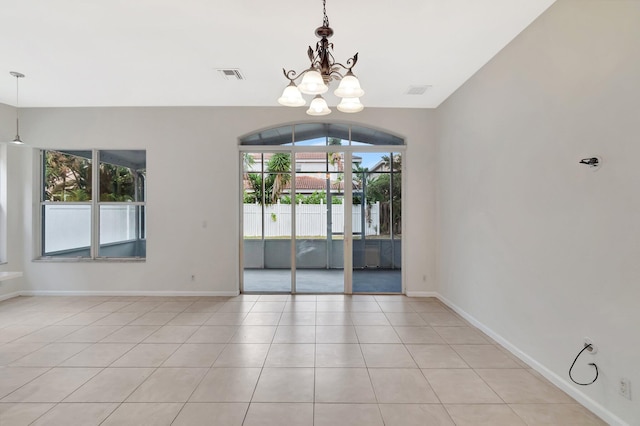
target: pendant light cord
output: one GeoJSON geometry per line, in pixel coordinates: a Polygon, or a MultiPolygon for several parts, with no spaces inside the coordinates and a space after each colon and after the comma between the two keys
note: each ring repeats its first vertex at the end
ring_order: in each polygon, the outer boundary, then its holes
{"type": "Polygon", "coordinates": [[[16,75],[16,109],[20,108],[19,107],[19,75],[16,75]]]}
{"type": "Polygon", "coordinates": [[[16,74],[16,136],[18,139],[19,135],[19,80],[20,76],[16,74]]]}
{"type": "Polygon", "coordinates": [[[20,72],[12,71],[9,74],[16,78],[16,132],[16,136],[12,143],[20,144],[24,143],[20,140],[19,132],[19,79],[26,76],[20,72]]]}

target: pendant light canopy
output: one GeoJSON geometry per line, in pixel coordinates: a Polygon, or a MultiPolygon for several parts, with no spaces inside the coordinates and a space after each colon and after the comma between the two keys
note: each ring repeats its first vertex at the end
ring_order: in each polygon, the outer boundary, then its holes
{"type": "Polygon", "coordinates": [[[358,53],[348,59],[345,65],[335,61],[332,52],[334,45],[327,40],[333,35],[333,30],[329,25],[329,21],[326,12],[326,0],[323,0],[323,25],[317,28],[314,34],[321,39],[316,44],[315,50],[309,47],[307,52],[310,62],[310,67],[299,73],[294,70],[287,71],[283,68],[283,73],[290,83],[284,90],[283,95],[277,100],[281,105],[294,107],[306,104],[301,94],[315,95],[307,112],[310,115],[326,115],[332,112],[321,95],[328,91],[328,85],[332,80],[340,81],[339,87],[333,93],[342,99],[338,107],[340,111],[349,113],[360,112],[364,107],[359,99],[364,93],[357,78],[352,71],[358,60],[358,53]],[[300,83],[296,86],[295,81],[302,77],[300,83]]]}
{"type": "Polygon", "coordinates": [[[14,138],[10,143],[21,145],[25,143],[20,139],[19,131],[19,79],[25,77],[25,75],[19,72],[11,71],[9,74],[16,78],[16,134],[14,138]]]}

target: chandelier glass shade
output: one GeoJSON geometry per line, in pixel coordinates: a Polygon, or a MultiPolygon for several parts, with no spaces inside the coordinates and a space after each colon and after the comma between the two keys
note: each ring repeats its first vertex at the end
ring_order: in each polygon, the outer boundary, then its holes
{"type": "Polygon", "coordinates": [[[317,94],[311,102],[308,111],[307,109],[307,114],[314,116],[320,116],[327,115],[331,113],[331,111],[328,106],[325,99],[321,95],[317,94]]]}
{"type": "Polygon", "coordinates": [[[326,101],[321,95],[327,92],[331,81],[340,81],[339,85],[334,94],[343,99],[337,107],[340,112],[353,113],[361,111],[364,107],[359,99],[364,93],[357,78],[352,71],[358,60],[358,53],[347,60],[346,65],[335,61],[332,52],[334,45],[327,40],[333,35],[333,30],[330,26],[326,12],[326,0],[323,0],[323,25],[317,28],[315,33],[320,39],[316,44],[315,50],[309,46],[307,53],[310,63],[310,67],[300,72],[283,69],[284,76],[289,80],[289,84],[284,90],[282,96],[277,100],[282,106],[297,107],[307,104],[301,94],[315,95],[306,114],[317,116],[331,113],[326,101]],[[301,80],[296,86],[296,80],[301,80]]]}
{"type": "Polygon", "coordinates": [[[303,74],[302,80],[299,85],[298,88],[302,93],[306,94],[315,95],[322,94],[328,91],[328,86],[324,82],[323,77],[320,72],[312,69],[303,74]]]}
{"type": "Polygon", "coordinates": [[[335,95],[342,98],[358,98],[364,95],[364,91],[361,89],[359,81],[350,71],[341,79],[338,89],[337,88],[334,92],[335,95]]]}
{"type": "Polygon", "coordinates": [[[337,109],[342,112],[349,113],[354,113],[362,111],[364,107],[360,101],[358,97],[352,98],[348,98],[346,97],[341,99],[343,100],[337,105],[337,109]]]}
{"type": "Polygon", "coordinates": [[[294,107],[304,106],[306,102],[302,96],[300,91],[292,81],[284,90],[282,96],[278,100],[279,103],[285,106],[294,107]]]}

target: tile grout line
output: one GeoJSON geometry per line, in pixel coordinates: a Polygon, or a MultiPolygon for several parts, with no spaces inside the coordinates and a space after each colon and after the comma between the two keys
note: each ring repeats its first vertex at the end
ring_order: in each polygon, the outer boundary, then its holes
{"type": "MultiPolygon", "coordinates": [[[[159,366],[155,367],[153,371],[134,388],[123,400],[119,402],[117,407],[99,424],[101,424],[108,420],[127,400],[132,395],[148,380],[155,374],[164,362],[176,352],[181,346],[180,344],[159,366]]],[[[162,326],[162,325],[154,331],[148,335],[130,349],[127,353],[131,352],[135,348],[141,344],[150,336],[159,330],[162,326]]],[[[148,367],[121,367],[124,368],[150,368],[148,367]]],[[[114,360],[111,365],[118,360],[114,360]]],[[[118,359],[121,359],[124,354],[118,359]]],[[[181,408],[179,411],[182,411],[182,406],[181,408]]],[[[172,422],[175,420],[175,416],[172,422]]],[[[111,367],[114,368],[119,368],[117,367],[111,367]]]]}
{"type": "MultiPolygon", "coordinates": [[[[370,384],[373,391],[376,402],[376,407],[377,405],[379,415],[384,425],[385,423],[384,417],[382,413],[382,410],[380,406],[380,401],[378,396],[371,376],[371,372],[369,367],[366,362],[366,358],[364,356],[364,352],[363,352],[361,344],[359,343],[360,350],[364,360],[368,377],[369,377],[370,384]]],[[[381,307],[376,299],[376,303],[380,309],[381,307]]],[[[384,317],[389,321],[385,314],[383,313],[384,317]]],[[[357,335],[357,330],[356,333],[357,335]]]]}
{"type": "MultiPolygon", "coordinates": [[[[186,340],[178,344],[173,352],[166,357],[164,361],[159,364],[155,369],[153,369],[149,376],[138,385],[123,401],[112,405],[115,405],[111,412],[107,413],[105,418],[100,422],[101,424],[105,422],[124,404],[126,404],[126,399],[130,397],[135,392],[155,374],[163,368],[170,368],[168,367],[163,367],[167,360],[173,356],[180,348],[184,348],[191,336],[203,328],[208,320],[220,309],[217,310],[211,313],[211,314],[205,322],[201,324],[193,324],[198,325],[186,340]]],[[[67,398],[96,377],[98,375],[110,368],[116,368],[111,366],[111,365],[138,346],[145,343],[144,341],[163,327],[168,326],[171,320],[163,325],[161,325],[140,341],[136,343],[128,350],[122,354],[107,367],[95,368],[98,372],[76,388],[60,401],[53,403],[48,403],[53,405],[43,413],[39,414],[39,417],[32,422],[36,422],[49,414],[60,405],[65,404],[73,404],[64,402],[67,398]]],[[[384,417],[382,417],[382,413],[381,404],[374,386],[373,386],[371,374],[371,368],[367,366],[366,359],[364,359],[363,344],[359,335],[356,330],[356,327],[353,323],[352,315],[366,313],[368,308],[360,304],[356,309],[365,309],[365,311],[351,311],[349,306],[343,306],[342,312],[347,315],[351,323],[350,327],[353,327],[354,334],[360,351],[360,353],[363,358],[369,379],[369,383],[372,388],[380,417],[382,418],[382,422],[384,423],[384,417]]],[[[257,390],[258,384],[266,366],[268,356],[271,352],[276,341],[277,334],[280,327],[286,325],[282,323],[287,301],[285,301],[285,306],[280,313],[275,329],[274,333],[270,340],[269,347],[253,390],[251,398],[244,412],[243,423],[247,420],[248,413],[257,390]]],[[[63,367],[62,364],[75,357],[87,350],[94,347],[100,343],[105,344],[102,340],[128,325],[119,325],[119,327],[106,337],[101,340],[93,342],[69,342],[72,343],[89,343],[89,346],[76,353],[69,356],[56,365],[51,367],[42,367],[45,371],[40,374],[18,388],[13,390],[9,395],[28,384],[36,380],[40,377],[55,369],[61,368],[59,369],[86,368],[81,366],[73,367],[63,367]]],[[[315,407],[318,402],[316,401],[317,373],[317,353],[318,337],[317,333],[319,328],[318,321],[319,314],[316,300],[316,304],[314,314],[314,328],[313,328],[315,336],[314,343],[313,368],[314,372],[313,385],[312,410],[312,424],[315,424],[315,407]]],[[[493,405],[493,404],[501,406],[509,406],[508,413],[515,416],[514,419],[520,419],[524,422],[524,418],[522,417],[513,409],[512,404],[507,403],[503,397],[498,394],[487,381],[477,372],[483,370],[492,370],[492,368],[476,368],[472,367],[463,357],[463,361],[470,367],[462,369],[467,371],[469,370],[473,371],[476,377],[480,377],[482,383],[494,392],[502,402],[498,402],[491,404],[483,404],[486,406],[493,405]]],[[[484,346],[493,347],[499,350],[503,348],[493,340],[488,340],[482,343],[465,343],[466,340],[462,340],[458,343],[451,343],[442,338],[442,334],[438,333],[429,322],[425,320],[427,327],[434,331],[436,336],[440,336],[443,341],[441,346],[446,347],[462,358],[459,351],[454,348],[455,345],[484,346]]],[[[196,385],[185,402],[182,402],[182,404],[173,418],[172,422],[176,421],[180,415],[184,412],[185,408],[193,394],[201,384],[208,372],[212,370],[216,361],[221,355],[226,347],[230,345],[231,341],[227,341],[222,347],[211,364],[196,385]]],[[[381,312],[389,324],[393,328],[395,336],[400,338],[399,332],[397,327],[402,327],[402,325],[394,326],[389,318],[389,314],[394,314],[393,310],[401,308],[399,306],[393,305],[388,307],[391,312],[385,312],[380,303],[388,301],[383,299],[379,300],[374,296],[377,306],[381,308],[381,312]]],[[[425,369],[420,368],[413,353],[408,348],[411,344],[404,341],[401,337],[399,342],[417,366],[425,380],[430,385],[429,379],[425,376],[425,369]]],[[[526,370],[535,380],[546,384],[546,382],[540,378],[535,376],[530,368],[517,363],[513,368],[493,368],[497,370],[510,370],[519,371],[526,370]]],[[[451,403],[449,408],[443,403],[437,393],[433,392],[440,404],[436,404],[446,409],[444,411],[450,419],[452,419],[451,415],[452,411],[450,410],[451,406],[462,405],[470,406],[479,404],[469,403],[451,403]]],[[[449,324],[440,327],[444,329],[440,331],[449,333],[448,326],[470,329],[484,338],[484,334],[472,325],[465,323],[461,325],[449,324]]],[[[83,330],[85,328],[93,326],[93,324],[110,315],[118,312],[118,311],[108,313],[103,317],[91,323],[78,326],[81,328],[59,338],[62,339],[70,335],[83,330]]],[[[66,342],[55,341],[53,342],[35,342],[45,344],[40,348],[23,355],[16,360],[11,362],[15,362],[54,343],[64,343],[66,342]]],[[[53,304],[45,310],[51,309],[54,313],[57,306],[67,306],[67,308],[73,306],[75,300],[67,303],[57,304],[53,304]]],[[[570,406],[584,407],[574,401],[564,403],[553,403],[556,406],[570,406]]],[[[57,321],[56,323],[41,326],[36,330],[35,330],[28,334],[34,333],[49,327],[58,325],[57,321]]],[[[112,297],[97,303],[97,305],[91,305],[94,307],[107,301],[118,302],[118,297],[112,297]]],[[[259,299],[256,299],[251,306],[250,311],[244,314],[242,322],[246,321],[246,317],[251,311],[259,299]]],[[[291,323],[292,326],[305,325],[303,324],[298,324],[295,318],[292,318],[291,323]]],[[[72,318],[85,311],[81,311],[74,314],[69,314],[66,319],[72,318]]],[[[403,322],[401,314],[395,317],[400,321],[396,322],[401,325],[403,322]]],[[[375,320],[376,319],[372,317],[370,318],[361,318],[366,326],[368,319],[375,320]]],[[[411,324],[409,325],[405,325],[405,327],[421,327],[418,325],[411,324]]],[[[454,342],[460,340],[454,335],[455,338],[448,339],[454,342]]],[[[136,301],[130,301],[129,305],[126,305],[119,309],[123,309],[135,302],[136,301]]],[[[190,306],[197,302],[199,298],[194,298],[190,306]]],[[[33,309],[39,305],[33,303],[29,309],[33,309]]],[[[186,312],[188,308],[175,315],[178,316],[186,312]]],[[[550,403],[540,402],[539,405],[544,406],[552,403],[550,403]]],[[[443,316],[440,318],[433,318],[438,320],[438,321],[447,319],[443,316]]],[[[428,343],[422,343],[418,342],[414,345],[428,345],[428,343]]],[[[291,339],[291,343],[301,343],[297,340],[291,339]]],[[[3,342],[0,346],[1,351],[2,346],[10,342],[3,342]]],[[[411,306],[413,313],[419,313],[411,306]]],[[[236,325],[236,329],[233,334],[234,336],[238,331],[236,325]]],[[[58,322],[63,322],[66,318],[62,318],[58,322]]],[[[343,404],[353,404],[346,402],[342,401],[343,404]]],[[[27,335],[14,339],[17,340],[28,335],[27,335]]],[[[90,309],[83,306],[82,308],[86,310],[90,309]]],[[[292,317],[295,312],[291,310],[292,317]]],[[[356,403],[359,405],[363,405],[365,403],[356,403]]],[[[455,333],[455,330],[451,330],[451,333],[455,333]]],[[[507,409],[501,412],[507,413],[507,409]]],[[[458,370],[456,369],[447,369],[445,370],[458,370]]],[[[275,404],[279,404],[281,402],[274,402],[275,404]]],[[[415,402],[415,405],[422,405],[420,404],[415,402]]],[[[534,405],[530,403],[522,403],[525,404],[534,405]]],[[[144,301],[144,299],[140,299],[139,301],[144,301]]],[[[476,365],[485,365],[481,363],[476,365]]],[[[290,367],[288,364],[284,367],[290,367]]],[[[89,369],[94,367],[85,367],[89,369]]],[[[423,320],[422,315],[419,315],[423,320]]],[[[557,388],[551,384],[552,387],[557,388]]],[[[501,351],[502,354],[505,351],[501,351]]],[[[406,404],[414,405],[410,403],[406,404]]],[[[411,313],[412,311],[407,311],[411,313]]],[[[401,402],[396,403],[400,404],[401,402]]]]}
{"type": "MultiPolygon", "coordinates": [[[[249,401],[247,407],[244,418],[242,422],[243,426],[246,421],[249,411],[253,402],[253,399],[264,370],[267,359],[274,341],[278,326],[276,324],[276,328],[269,344],[269,348],[265,357],[262,363],[262,367],[260,368],[260,372],[257,379],[255,384],[249,401]]],[[[256,302],[252,305],[251,309],[247,314],[251,312],[256,303],[261,299],[259,297],[256,302]]],[[[279,322],[282,316],[282,311],[278,321],[279,322]]]]}
{"type": "MultiPolygon", "coordinates": [[[[196,385],[172,421],[171,423],[172,425],[182,412],[198,388],[202,383],[213,367],[215,363],[229,344],[228,342],[223,344],[224,345],[222,349],[216,356],[207,369],[205,373],[196,385]]],[[[200,326],[187,340],[201,329],[204,325],[219,309],[219,308],[215,311],[211,312],[211,314],[200,326]]],[[[182,347],[186,344],[186,340],[178,349],[182,347]]],[[[248,409],[248,404],[245,412],[245,416],[248,409]]],[[[167,360],[173,355],[172,354],[167,360]]]]}
{"type": "Polygon", "coordinates": [[[316,367],[317,361],[317,328],[318,327],[317,320],[317,297],[316,299],[314,313],[314,348],[313,376],[314,380],[313,387],[313,395],[312,412],[311,425],[315,426],[315,419],[316,397],[316,390],[317,382],[316,384],[317,370],[317,365],[316,367]]]}

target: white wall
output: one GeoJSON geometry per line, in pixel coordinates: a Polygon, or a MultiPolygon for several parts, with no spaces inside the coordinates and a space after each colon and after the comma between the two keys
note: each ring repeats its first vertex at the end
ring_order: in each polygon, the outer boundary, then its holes
{"type": "MultiPolygon", "coordinates": [[[[30,150],[25,150],[21,147],[6,143],[15,137],[15,108],[0,103],[0,202],[5,210],[4,218],[0,213],[0,219],[6,222],[0,226],[0,244],[4,244],[4,252],[1,261],[5,261],[0,266],[0,271],[23,272],[23,250],[22,229],[23,224],[21,212],[24,207],[24,197],[21,189],[21,184],[24,180],[24,170],[23,165],[27,158],[30,150]]],[[[15,278],[7,281],[0,281],[0,301],[22,290],[23,286],[23,278],[15,278]]]]}
{"type": "MultiPolygon", "coordinates": [[[[25,240],[25,288],[30,291],[141,292],[236,292],[238,288],[239,194],[239,160],[237,138],[253,131],[286,123],[309,121],[304,109],[258,108],[175,107],[171,108],[54,108],[26,109],[21,112],[21,126],[24,140],[39,148],[79,149],[84,148],[147,149],[148,179],[148,229],[147,260],[143,263],[65,263],[31,262],[35,254],[33,243],[39,230],[31,225],[17,240],[25,240]],[[221,206],[237,206],[220,212],[221,206]],[[191,282],[191,274],[196,274],[196,282],[191,282]]],[[[407,154],[403,173],[408,180],[403,221],[407,224],[405,257],[407,290],[413,292],[433,291],[435,284],[435,218],[434,211],[435,189],[435,142],[433,138],[432,111],[404,109],[370,109],[354,115],[336,113],[326,121],[347,120],[396,133],[406,138],[407,154]],[[425,219],[423,211],[430,212],[425,219]]],[[[37,183],[29,179],[34,204],[24,211],[26,223],[32,224],[37,207],[37,183]]],[[[33,159],[29,176],[36,176],[37,159],[33,159]]]]}
{"type": "MultiPolygon", "coordinates": [[[[546,374],[592,400],[591,409],[605,408],[630,424],[640,425],[640,126],[640,1],[559,0],[450,98],[437,110],[438,170],[438,291],[448,300],[546,368],[546,374]],[[585,357],[580,363],[597,362],[601,376],[593,386],[579,387],[569,383],[567,371],[585,336],[591,337],[599,347],[598,355],[585,357]],[[624,375],[635,385],[634,402],[617,394],[617,380],[624,375]],[[596,172],[578,163],[579,159],[599,155],[605,164],[596,172]]],[[[590,380],[590,366],[578,369],[580,380],[590,380]]]]}

